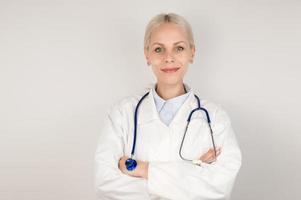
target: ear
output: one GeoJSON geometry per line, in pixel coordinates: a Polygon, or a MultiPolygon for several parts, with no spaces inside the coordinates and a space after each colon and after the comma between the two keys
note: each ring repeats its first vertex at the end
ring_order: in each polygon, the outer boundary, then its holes
{"type": "Polygon", "coordinates": [[[193,59],[195,55],[195,50],[196,52],[194,44],[192,48],[191,47],[192,55],[192,59],[193,59]]]}
{"type": "Polygon", "coordinates": [[[194,55],[195,57],[195,47],[194,44],[191,48],[191,63],[193,63],[194,55]]]}
{"type": "Polygon", "coordinates": [[[149,52],[147,48],[144,48],[144,52],[145,58],[147,61],[147,65],[150,65],[149,58],[149,52]]]}

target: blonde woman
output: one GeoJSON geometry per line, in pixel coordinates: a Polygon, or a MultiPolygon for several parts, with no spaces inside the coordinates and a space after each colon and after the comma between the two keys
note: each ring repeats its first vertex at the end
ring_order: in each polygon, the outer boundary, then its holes
{"type": "Polygon", "coordinates": [[[99,199],[126,200],[207,200],[216,200],[229,199],[234,182],[241,165],[241,152],[238,145],[227,114],[220,106],[198,97],[189,85],[183,82],[184,77],[195,56],[195,46],[192,31],[188,22],[182,17],[173,13],[156,15],[146,27],[144,47],[144,52],[147,64],[151,67],[156,77],[156,81],[149,90],[142,94],[126,98],[113,105],[108,113],[106,122],[101,133],[96,153],[95,180],[96,193],[99,199]]]}

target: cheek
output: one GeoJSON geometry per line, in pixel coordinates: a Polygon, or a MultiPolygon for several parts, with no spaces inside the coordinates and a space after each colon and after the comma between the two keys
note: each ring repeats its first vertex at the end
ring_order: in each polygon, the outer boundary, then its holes
{"type": "Polygon", "coordinates": [[[188,65],[182,65],[181,70],[180,68],[181,71],[180,72],[181,76],[184,76],[186,73],[188,69],[188,65]]]}
{"type": "Polygon", "coordinates": [[[179,63],[180,61],[182,65],[188,65],[190,62],[191,57],[189,53],[184,53],[186,54],[179,55],[178,59],[179,63]]]}
{"type": "Polygon", "coordinates": [[[151,64],[154,71],[158,71],[160,67],[161,68],[164,64],[164,59],[160,56],[155,56],[151,57],[151,64]]]}
{"type": "Polygon", "coordinates": [[[158,57],[157,57],[153,59],[152,60],[152,64],[155,66],[160,65],[162,62],[162,58],[158,57]]]}

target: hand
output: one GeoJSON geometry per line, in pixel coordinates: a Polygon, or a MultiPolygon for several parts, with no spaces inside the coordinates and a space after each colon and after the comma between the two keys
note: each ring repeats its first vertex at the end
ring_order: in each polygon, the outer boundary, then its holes
{"type": "Polygon", "coordinates": [[[215,161],[216,161],[216,158],[219,154],[220,156],[221,150],[221,148],[216,148],[216,156],[215,158],[214,149],[212,148],[210,149],[204,154],[199,158],[203,162],[210,164],[215,161]]]}
{"type": "Polygon", "coordinates": [[[124,156],[120,158],[118,165],[118,167],[121,171],[123,173],[127,175],[135,177],[139,177],[147,179],[148,177],[148,162],[140,161],[141,160],[136,160],[137,162],[137,166],[133,171],[129,171],[126,169],[125,162],[129,157],[125,156],[124,156]]]}

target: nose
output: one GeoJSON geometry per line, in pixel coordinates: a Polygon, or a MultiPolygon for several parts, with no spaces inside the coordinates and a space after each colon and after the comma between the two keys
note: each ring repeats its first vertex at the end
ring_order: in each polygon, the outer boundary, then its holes
{"type": "Polygon", "coordinates": [[[165,63],[169,63],[174,62],[174,58],[172,54],[172,52],[166,52],[165,59],[165,63]]]}

